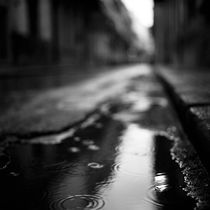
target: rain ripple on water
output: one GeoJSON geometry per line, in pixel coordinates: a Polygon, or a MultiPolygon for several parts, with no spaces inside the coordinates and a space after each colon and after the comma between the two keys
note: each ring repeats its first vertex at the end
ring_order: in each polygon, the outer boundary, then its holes
{"type": "Polygon", "coordinates": [[[89,162],[88,167],[96,169],[99,169],[104,167],[104,165],[94,162],[91,163],[90,164],[89,162]]]}
{"type": "Polygon", "coordinates": [[[75,196],[70,196],[66,198],[50,203],[50,209],[53,210],[71,210],[75,209],[86,210],[98,210],[103,208],[105,204],[105,202],[100,196],[94,195],[73,195],[75,196]]]}

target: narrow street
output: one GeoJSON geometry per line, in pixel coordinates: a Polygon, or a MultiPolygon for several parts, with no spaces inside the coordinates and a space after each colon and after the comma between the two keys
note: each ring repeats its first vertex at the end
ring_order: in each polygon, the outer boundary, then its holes
{"type": "MultiPolygon", "coordinates": [[[[197,206],[201,209],[207,206],[209,201],[208,176],[199,159],[193,147],[187,138],[179,121],[177,114],[162,85],[155,73],[152,66],[142,64],[114,68],[110,71],[96,74],[90,78],[83,78],[79,81],[62,85],[62,78],[58,86],[47,85],[38,90],[34,91],[30,84],[18,84],[21,91],[9,89],[7,93],[7,98],[15,92],[16,98],[11,97],[12,104],[17,109],[12,112],[10,106],[5,107],[1,119],[0,175],[1,197],[0,205],[2,210],[18,209],[27,210],[101,209],[106,210],[135,210],[140,209],[144,210],[165,209],[193,209],[197,206]],[[21,101],[22,95],[29,95],[28,100],[21,101]]],[[[45,77],[47,81],[50,77],[45,77]]]]}
{"type": "Polygon", "coordinates": [[[154,210],[210,210],[210,41],[210,0],[92,0],[88,1],[78,0],[0,0],[0,180],[0,210],[154,210]]]}

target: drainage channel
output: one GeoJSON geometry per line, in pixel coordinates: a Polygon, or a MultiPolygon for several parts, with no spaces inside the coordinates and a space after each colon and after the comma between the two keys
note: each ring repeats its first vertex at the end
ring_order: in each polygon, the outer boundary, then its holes
{"type": "Polygon", "coordinates": [[[160,85],[152,79],[138,78],[132,84],[125,93],[118,97],[114,104],[117,109],[107,108],[92,116],[80,125],[61,134],[38,138],[11,144],[1,150],[0,163],[0,189],[1,193],[0,208],[4,210],[16,209],[29,210],[68,210],[73,209],[134,210],[140,209],[144,210],[165,209],[201,209],[208,206],[208,176],[199,160],[195,151],[184,135],[174,112],[160,85]],[[200,177],[196,176],[198,171],[200,177]]]}

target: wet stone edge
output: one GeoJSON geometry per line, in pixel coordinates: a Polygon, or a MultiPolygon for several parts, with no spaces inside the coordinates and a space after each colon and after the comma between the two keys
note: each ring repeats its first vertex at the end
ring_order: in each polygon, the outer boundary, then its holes
{"type": "Polygon", "coordinates": [[[196,207],[193,209],[200,210],[209,209],[210,207],[210,181],[208,172],[206,170],[201,162],[199,157],[197,153],[193,147],[191,143],[186,140],[177,139],[174,143],[173,147],[171,149],[171,154],[172,158],[179,166],[184,176],[184,181],[186,185],[186,187],[182,190],[186,191],[187,195],[194,199],[196,202],[196,207]]]}
{"type": "MultiPolygon", "coordinates": [[[[174,88],[160,72],[156,72],[156,76],[159,80],[163,86],[171,102],[173,107],[177,114],[180,120],[182,126],[188,137],[188,139],[181,139],[177,138],[174,142],[174,144],[171,150],[172,159],[178,164],[184,176],[184,181],[187,186],[183,189],[188,193],[186,194],[196,201],[196,205],[195,210],[201,210],[210,209],[210,181],[209,174],[208,170],[201,159],[200,154],[196,147],[194,149],[194,141],[193,137],[189,133],[188,127],[192,128],[193,127],[187,120],[187,112],[188,108],[186,104],[184,103],[176,92],[174,88]]],[[[194,136],[198,136],[196,132],[194,136]]]]}

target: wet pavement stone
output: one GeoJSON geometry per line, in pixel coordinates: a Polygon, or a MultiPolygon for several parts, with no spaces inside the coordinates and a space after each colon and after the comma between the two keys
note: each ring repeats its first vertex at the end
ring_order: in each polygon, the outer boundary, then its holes
{"type": "Polygon", "coordinates": [[[209,71],[205,70],[198,69],[192,70],[169,68],[163,66],[158,68],[158,73],[167,91],[175,105],[176,108],[179,114],[179,116],[187,133],[197,150],[205,166],[210,173],[209,155],[210,157],[210,75],[209,71]]]}

